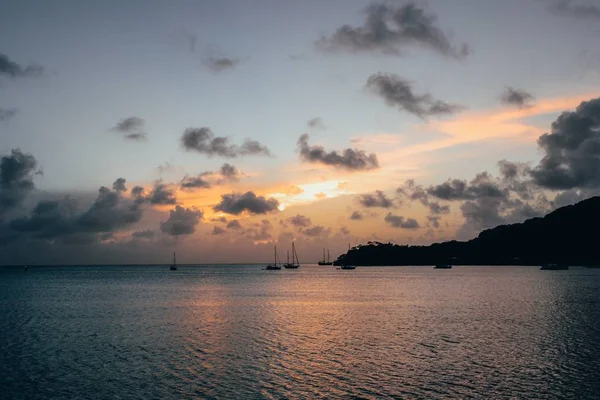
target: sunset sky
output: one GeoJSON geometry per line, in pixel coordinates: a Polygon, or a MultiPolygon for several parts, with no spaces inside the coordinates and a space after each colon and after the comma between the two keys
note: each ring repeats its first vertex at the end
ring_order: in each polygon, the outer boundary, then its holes
{"type": "Polygon", "coordinates": [[[181,263],[235,263],[271,261],[273,242],[279,246],[281,259],[295,239],[301,262],[317,262],[324,246],[336,257],[352,246],[371,241],[422,244],[451,239],[470,240],[485,228],[522,221],[597,194],[600,183],[600,3],[595,0],[444,0],[375,2],[352,0],[93,1],[5,1],[0,7],[0,263],[167,263],[175,250],[181,263]]]}

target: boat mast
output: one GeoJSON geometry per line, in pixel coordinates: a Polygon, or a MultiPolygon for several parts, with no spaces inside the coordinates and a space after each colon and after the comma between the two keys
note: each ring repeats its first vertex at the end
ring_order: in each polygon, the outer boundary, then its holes
{"type": "Polygon", "coordinates": [[[325,252],[325,248],[323,248],[323,260],[324,264],[326,261],[325,252]]]}
{"type": "Polygon", "coordinates": [[[277,265],[277,254],[276,245],[274,245],[274,255],[275,265],[277,265]]]}
{"type": "Polygon", "coordinates": [[[176,265],[176,256],[174,251],[173,256],[173,265],[176,265]]]}
{"type": "Polygon", "coordinates": [[[330,258],[329,249],[327,249],[327,263],[331,262],[330,261],[330,258]]]}

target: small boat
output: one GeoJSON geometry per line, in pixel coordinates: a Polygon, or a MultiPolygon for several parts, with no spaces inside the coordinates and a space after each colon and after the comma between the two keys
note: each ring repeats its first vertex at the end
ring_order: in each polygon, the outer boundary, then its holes
{"type": "Polygon", "coordinates": [[[289,250],[288,252],[287,263],[284,264],[284,268],[289,269],[298,269],[300,265],[299,262],[295,247],[295,243],[293,241],[292,243],[292,261],[290,264],[289,254],[289,250]]]}
{"type": "Polygon", "coordinates": [[[343,265],[338,269],[345,270],[352,270],[356,269],[356,266],[352,265],[343,265]]]}
{"type": "Polygon", "coordinates": [[[318,262],[318,265],[333,265],[333,262],[330,261],[329,253],[329,249],[327,249],[327,259],[325,256],[325,248],[323,248],[323,260],[318,262]]]}
{"type": "Polygon", "coordinates": [[[27,265],[24,265],[24,272],[27,272],[28,270],[28,269],[27,265]]]}
{"type": "Polygon", "coordinates": [[[170,266],[170,270],[172,271],[177,270],[176,258],[175,251],[173,254],[173,262],[170,266]]]}
{"type": "Polygon", "coordinates": [[[448,264],[439,264],[434,266],[434,269],[452,269],[452,265],[448,264]]]}
{"type": "Polygon", "coordinates": [[[543,264],[540,269],[543,270],[568,270],[569,268],[569,266],[568,265],[560,264],[543,264]]]}
{"type": "Polygon", "coordinates": [[[274,246],[274,264],[270,264],[265,267],[265,270],[281,270],[281,266],[279,265],[278,264],[278,258],[276,246],[274,246]]]}

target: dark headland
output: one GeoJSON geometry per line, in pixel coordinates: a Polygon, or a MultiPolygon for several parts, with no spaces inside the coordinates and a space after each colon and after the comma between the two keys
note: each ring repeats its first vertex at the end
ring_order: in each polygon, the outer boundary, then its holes
{"type": "Polygon", "coordinates": [[[337,259],[335,265],[351,264],[360,266],[405,265],[433,265],[447,263],[457,265],[539,265],[551,263],[573,265],[600,266],[600,197],[593,197],[576,204],[559,208],[543,217],[529,219],[522,223],[498,226],[481,232],[478,237],[465,242],[451,241],[424,246],[399,245],[390,243],[370,242],[366,245],[359,245],[337,259]]]}

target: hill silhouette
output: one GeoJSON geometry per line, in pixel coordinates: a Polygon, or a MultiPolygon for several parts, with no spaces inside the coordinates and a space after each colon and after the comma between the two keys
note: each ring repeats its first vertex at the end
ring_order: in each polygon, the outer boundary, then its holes
{"type": "Polygon", "coordinates": [[[559,208],[543,217],[529,219],[522,223],[498,226],[481,232],[478,237],[465,242],[451,241],[424,246],[395,245],[391,243],[369,242],[365,245],[359,245],[337,259],[335,265],[349,264],[354,265],[431,265],[448,263],[456,265],[539,265],[549,263],[576,265],[600,265],[600,251],[598,247],[597,233],[600,222],[600,197],[592,197],[576,204],[559,208]]]}

